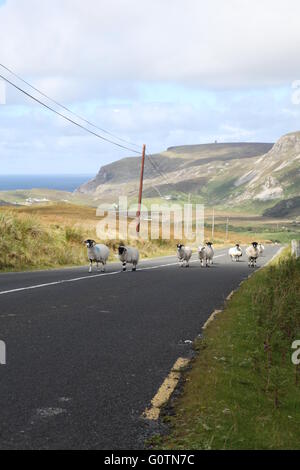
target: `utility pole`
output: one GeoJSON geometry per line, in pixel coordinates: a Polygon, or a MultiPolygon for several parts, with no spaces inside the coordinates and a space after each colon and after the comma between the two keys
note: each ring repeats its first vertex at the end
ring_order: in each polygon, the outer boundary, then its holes
{"type": "Polygon", "coordinates": [[[140,222],[141,208],[142,198],[143,188],[144,168],[145,160],[146,146],[145,144],[143,145],[142,158],[141,168],[140,179],[139,195],[138,204],[138,209],[136,215],[137,222],[136,229],[137,236],[139,236],[140,232],[140,222]]]}
{"type": "Polygon", "coordinates": [[[214,236],[215,220],[215,211],[213,207],[212,222],[212,243],[214,240],[214,236]]]}

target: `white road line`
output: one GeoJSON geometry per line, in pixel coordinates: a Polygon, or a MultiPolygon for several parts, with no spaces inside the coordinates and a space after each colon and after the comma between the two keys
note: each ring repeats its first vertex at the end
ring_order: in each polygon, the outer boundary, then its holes
{"type": "MultiPolygon", "coordinates": [[[[120,274],[125,274],[121,271],[113,271],[113,272],[84,276],[76,278],[62,280],[41,284],[30,286],[13,289],[4,291],[0,291],[0,295],[5,295],[10,293],[14,293],[41,288],[48,287],[65,283],[77,282],[83,280],[90,279],[94,279],[99,277],[115,275],[120,274]]],[[[148,270],[157,269],[170,266],[178,265],[178,260],[177,262],[159,265],[147,267],[142,267],[137,270],[142,271],[148,270]]],[[[227,254],[221,254],[216,256],[213,258],[217,258],[225,256],[227,254]]],[[[199,262],[199,260],[192,260],[191,263],[199,262]]]]}

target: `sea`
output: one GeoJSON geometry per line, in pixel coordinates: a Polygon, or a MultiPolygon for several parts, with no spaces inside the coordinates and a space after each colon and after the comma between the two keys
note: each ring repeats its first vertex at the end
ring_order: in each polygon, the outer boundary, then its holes
{"type": "Polygon", "coordinates": [[[0,175],[0,191],[19,190],[42,189],[60,190],[72,192],[82,184],[94,177],[94,175],[83,174],[73,175],[0,175]]]}

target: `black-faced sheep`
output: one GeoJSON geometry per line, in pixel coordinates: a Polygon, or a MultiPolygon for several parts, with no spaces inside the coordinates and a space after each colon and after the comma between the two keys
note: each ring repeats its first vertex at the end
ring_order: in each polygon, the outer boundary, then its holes
{"type": "Polygon", "coordinates": [[[179,262],[181,267],[183,267],[184,264],[184,262],[186,267],[189,267],[189,262],[192,255],[192,249],[183,245],[184,244],[177,244],[177,254],[179,262]]]}
{"type": "Polygon", "coordinates": [[[256,266],[256,262],[259,255],[258,244],[257,242],[252,242],[252,243],[246,250],[246,254],[248,258],[248,266],[250,267],[254,267],[256,266]]]}
{"type": "Polygon", "coordinates": [[[236,244],[235,247],[231,247],[228,252],[230,257],[231,257],[232,261],[239,261],[243,254],[242,250],[239,244],[236,244]]]}
{"type": "Polygon", "coordinates": [[[86,245],[88,254],[88,258],[90,262],[89,272],[92,272],[92,266],[93,262],[96,262],[98,271],[100,262],[102,265],[101,271],[104,272],[105,270],[105,266],[107,262],[109,255],[109,248],[105,245],[101,244],[97,244],[94,240],[89,239],[84,242],[86,245]]]}
{"type": "Polygon", "coordinates": [[[212,243],[211,242],[207,242],[206,245],[203,245],[199,246],[198,251],[198,256],[202,267],[203,265],[204,267],[204,261],[207,268],[208,266],[213,264],[213,261],[214,251],[212,247],[212,243]]]}
{"type": "Polygon", "coordinates": [[[123,267],[123,272],[126,271],[126,267],[127,263],[131,264],[133,265],[132,270],[132,271],[136,271],[137,265],[139,261],[139,252],[137,248],[120,245],[118,249],[119,258],[122,263],[123,267]]]}

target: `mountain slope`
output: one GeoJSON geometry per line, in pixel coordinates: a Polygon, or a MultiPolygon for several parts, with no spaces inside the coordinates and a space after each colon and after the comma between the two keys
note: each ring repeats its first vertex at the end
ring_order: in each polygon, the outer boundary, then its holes
{"type": "Polygon", "coordinates": [[[300,215],[300,196],[298,196],[293,198],[280,201],[272,207],[266,210],[263,215],[267,216],[268,217],[294,217],[292,216],[299,217],[300,215]]]}
{"type": "MultiPolygon", "coordinates": [[[[171,147],[164,152],[150,156],[155,167],[159,167],[160,172],[156,172],[146,156],[144,187],[144,198],[164,197],[185,200],[190,192],[197,201],[207,204],[225,207],[238,207],[250,204],[267,208],[282,200],[300,195],[300,131],[282,136],[275,145],[267,143],[239,143],[211,144],[171,147]]],[[[119,195],[126,195],[130,197],[136,197],[140,170],[140,159],[135,157],[124,159],[102,167],[95,178],[78,188],[77,192],[87,194],[96,201],[103,202],[115,202],[119,195]]]]}
{"type": "MultiPolygon", "coordinates": [[[[208,173],[210,173],[211,167],[216,164],[220,166],[226,165],[232,160],[237,160],[256,157],[265,153],[272,147],[272,144],[240,143],[233,143],[231,144],[210,144],[172,147],[161,153],[152,155],[151,159],[154,163],[166,177],[168,182],[168,176],[175,177],[174,186],[179,182],[182,191],[190,191],[190,180],[195,180],[194,184],[199,180],[199,170],[208,166],[208,173]]],[[[133,157],[131,158],[126,158],[102,167],[96,177],[78,188],[77,192],[88,194],[105,198],[115,191],[118,193],[121,185],[126,185],[125,193],[130,195],[130,189],[132,185],[134,192],[136,189],[140,173],[140,157],[133,157]]],[[[166,179],[155,170],[146,156],[145,171],[145,187],[154,183],[158,187],[160,187],[163,193],[170,192],[169,184],[166,184],[166,179]]],[[[198,188],[196,186],[193,191],[197,192],[198,188]]]]}

